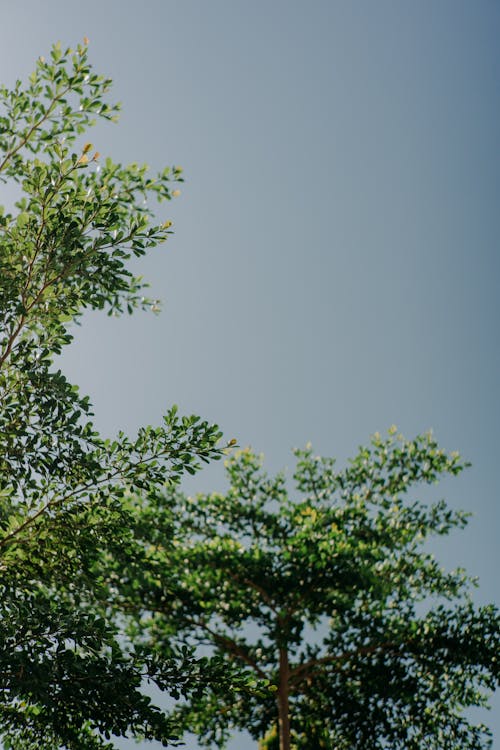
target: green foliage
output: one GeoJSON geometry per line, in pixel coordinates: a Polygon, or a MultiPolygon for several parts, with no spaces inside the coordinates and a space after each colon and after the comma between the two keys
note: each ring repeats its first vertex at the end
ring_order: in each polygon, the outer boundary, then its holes
{"type": "Polygon", "coordinates": [[[199,664],[186,652],[153,659],[129,643],[123,632],[124,617],[113,623],[110,614],[110,595],[99,561],[104,555],[113,560],[133,549],[132,519],[127,498],[131,492],[147,493],[220,454],[218,428],[195,417],[181,417],[171,408],[160,426],[142,428],[134,439],[120,433],[114,441],[104,440],[92,426],[90,402],[53,365],[54,358],[71,340],[70,326],[88,309],[105,309],[111,315],[157,305],[143,296],[144,284],[128,270],[128,259],[141,256],[169,236],[171,222],[155,223],[149,199],[170,200],[172,183],[182,179],[178,166],[151,176],[146,166],[116,164],[107,158],[101,166],[98,153],[82,137],[97,118],[115,120],[119,107],[106,102],[110,81],[94,73],[88,61],[86,43],[65,51],[59,44],[53,47],[49,60],[39,59],[27,85],[17,81],[12,89],[0,87],[0,177],[19,197],[12,210],[0,210],[0,674],[0,735],[5,748],[106,748],[111,734],[155,738],[165,743],[175,735],[175,726],[140,692],[145,679],[159,680],[173,690],[199,689],[199,664]]]}
{"type": "Polygon", "coordinates": [[[229,492],[189,499],[176,488],[181,475],[222,454],[219,428],[170,409],[159,426],[140,429],[136,437],[101,438],[93,425],[90,402],[54,367],[54,359],[71,340],[71,327],[86,309],[103,309],[110,315],[158,305],[144,296],[144,283],[130,271],[129,263],[169,237],[171,222],[156,223],[150,199],[169,200],[182,176],[177,166],[151,176],[147,167],[103,160],[84,136],[95,119],[115,120],[119,109],[106,101],[110,81],[93,73],[84,43],[72,51],[55,44],[48,61],[40,58],[27,84],[0,88],[0,177],[19,196],[13,208],[0,212],[0,740],[14,750],[110,748],[113,735],[155,739],[166,745],[188,728],[208,744],[222,745],[232,727],[247,729],[266,748],[313,747],[341,750],[459,750],[485,747],[488,733],[465,720],[462,710],[484,703],[498,676],[498,618],[493,607],[474,608],[468,597],[468,579],[462,571],[445,572],[425,549],[426,539],[462,527],[467,519],[441,502],[429,505],[405,497],[415,485],[433,482],[464,467],[458,455],[446,455],[429,435],[410,441],[376,436],[342,472],[307,449],[296,453],[295,483],[302,499],[290,498],[284,476],[267,477],[256,455],[247,450],[228,460],[229,492]],[[166,717],[142,691],[146,680],[180,701],[172,714],[166,717]]]}
{"type": "Polygon", "coordinates": [[[498,618],[493,606],[475,608],[467,595],[471,583],[462,570],[445,572],[428,551],[427,539],[464,527],[467,515],[451,510],[443,501],[427,504],[418,498],[419,487],[459,473],[465,465],[457,454],[447,455],[429,434],[407,441],[391,430],[387,440],[377,435],[343,470],[336,470],[333,459],[314,456],[310,448],[296,451],[295,484],[300,497],[290,497],[284,475],[269,477],[263,472],[260,458],[247,449],[227,461],[228,493],[187,497],[173,487],[166,493],[130,499],[137,543],[143,551],[140,574],[121,565],[110,574],[117,592],[116,607],[137,613],[132,637],[160,655],[175,642],[199,648],[250,680],[244,687],[228,690],[213,681],[202,694],[190,696],[175,712],[180,723],[208,745],[222,746],[232,728],[246,729],[265,748],[326,748],[338,750],[475,750],[488,746],[488,730],[470,724],[462,710],[484,704],[498,677],[498,618]],[[287,702],[289,707],[291,745],[285,742],[287,702]]]}

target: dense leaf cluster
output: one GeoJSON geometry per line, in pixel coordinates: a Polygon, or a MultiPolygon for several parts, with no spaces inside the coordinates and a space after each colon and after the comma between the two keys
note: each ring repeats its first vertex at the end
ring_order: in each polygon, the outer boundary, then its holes
{"type": "Polygon", "coordinates": [[[338,750],[460,750],[487,746],[488,730],[469,722],[462,710],[483,704],[498,679],[499,620],[494,607],[474,608],[468,596],[469,581],[462,570],[445,572],[426,548],[427,539],[466,525],[466,515],[452,510],[442,501],[427,504],[419,498],[424,486],[460,472],[465,465],[457,454],[446,455],[430,434],[407,441],[391,430],[387,440],[377,435],[343,470],[336,470],[333,459],[316,457],[310,448],[296,451],[295,483],[299,497],[290,496],[284,474],[269,478],[263,471],[260,458],[247,449],[226,462],[230,486],[227,493],[187,497],[174,488],[135,504],[136,534],[145,551],[140,577],[116,569],[115,583],[122,605],[138,611],[135,635],[160,653],[174,641],[203,648],[254,681],[240,691],[220,690],[216,684],[176,709],[179,721],[205,744],[221,746],[232,728],[246,729],[267,748],[334,748],[338,750]],[[279,708],[281,695],[291,717],[288,745],[284,740],[279,708]]]}
{"type": "Polygon", "coordinates": [[[113,441],[103,439],[94,429],[90,404],[54,365],[54,358],[71,339],[71,327],[86,308],[103,308],[113,314],[153,305],[143,294],[144,283],[130,272],[126,262],[167,239],[171,222],[155,225],[148,202],[151,197],[171,199],[171,182],[183,179],[177,166],[151,177],[146,166],[105,163],[83,135],[96,118],[115,119],[119,108],[105,100],[111,82],[95,73],[88,62],[85,42],[72,51],[55,44],[49,60],[40,59],[26,86],[18,80],[12,89],[0,87],[0,177],[19,197],[12,208],[0,212],[0,736],[6,748],[98,748],[112,735],[131,734],[166,742],[175,735],[175,725],[141,692],[145,679],[157,680],[175,690],[199,689],[199,664],[181,653],[153,659],[125,639],[122,619],[113,621],[108,587],[99,560],[133,552],[132,520],[125,499],[128,492],[144,492],[178,479],[183,473],[220,454],[218,428],[195,417],[181,417],[171,408],[160,426],[143,428],[133,440],[122,433],[113,441]]]}

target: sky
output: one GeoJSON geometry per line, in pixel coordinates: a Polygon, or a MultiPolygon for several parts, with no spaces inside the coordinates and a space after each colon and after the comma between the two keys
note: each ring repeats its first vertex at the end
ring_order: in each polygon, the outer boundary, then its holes
{"type": "MultiPolygon", "coordinates": [[[[140,271],[151,283],[151,294],[163,300],[163,314],[110,319],[100,314],[87,314],[59,365],[93,402],[97,426],[107,435],[157,422],[171,404],[220,424],[226,437],[264,452],[269,472],[292,465],[290,449],[311,440],[317,453],[337,456],[341,465],[376,431],[385,432],[394,422],[408,438],[431,428],[445,449],[460,451],[473,465],[464,475],[439,487],[450,504],[473,512],[469,529],[433,548],[445,565],[462,566],[480,579],[476,602],[499,601],[498,480],[500,261],[499,257],[500,3],[493,0],[421,0],[314,0],[308,4],[294,0],[146,0],[142,1],[1,0],[0,78],[6,85],[29,74],[36,58],[58,40],[73,46],[87,36],[94,69],[114,79],[113,96],[124,104],[120,124],[95,127],[91,138],[97,150],[118,160],[148,162],[153,168],[180,163],[187,178],[179,198],[161,208],[160,218],[174,220],[175,235],[141,263],[140,271]]],[[[209,491],[225,487],[220,467],[212,467],[196,478],[192,488],[209,491]]],[[[495,750],[500,750],[500,701],[484,719],[496,731],[495,750]]],[[[242,734],[230,746],[243,750],[256,746],[242,734]]]]}

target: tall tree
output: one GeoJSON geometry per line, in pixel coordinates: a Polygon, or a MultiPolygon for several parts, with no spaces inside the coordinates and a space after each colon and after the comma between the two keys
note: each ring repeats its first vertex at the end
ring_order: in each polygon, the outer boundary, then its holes
{"type": "Polygon", "coordinates": [[[107,102],[110,81],[96,74],[88,62],[86,41],[73,50],[54,45],[48,59],[40,58],[27,84],[0,88],[0,180],[11,185],[18,198],[11,210],[0,210],[0,736],[5,748],[94,748],[108,746],[105,738],[129,733],[166,742],[176,732],[171,721],[140,692],[144,678],[159,679],[165,688],[187,690],[200,668],[184,654],[154,660],[129,646],[119,625],[110,620],[108,591],[98,565],[99,556],[121,554],[133,544],[130,513],[124,498],[131,492],[153,493],[162,484],[174,481],[185,471],[194,472],[199,462],[220,456],[218,428],[194,417],[180,417],[173,408],[158,427],[145,427],[132,439],[120,433],[114,441],[103,440],[92,425],[90,404],[54,365],[54,358],[71,340],[70,326],[88,309],[105,309],[109,315],[157,305],[143,296],[143,283],[128,269],[128,262],[168,238],[171,222],[155,223],[148,199],[170,200],[172,184],[182,179],[178,166],[151,175],[146,166],[117,164],[108,158],[103,163],[84,135],[95,119],[116,120],[118,107],[107,102]]]}
{"type": "Polygon", "coordinates": [[[284,475],[270,478],[262,470],[260,458],[245,449],[226,463],[230,486],[227,493],[187,497],[174,488],[147,501],[130,498],[136,520],[134,533],[146,556],[140,574],[120,568],[114,574],[119,607],[136,613],[134,639],[160,654],[175,641],[201,650],[250,678],[245,690],[228,690],[212,684],[177,708],[179,722],[207,745],[223,746],[231,728],[247,729],[263,748],[328,748],[332,750],[474,750],[488,746],[488,730],[470,723],[463,709],[484,705],[498,678],[499,621],[494,606],[475,607],[467,594],[471,583],[462,570],[445,572],[429,552],[428,539],[465,526],[466,514],[451,510],[443,501],[426,504],[420,497],[425,485],[461,471],[465,465],[457,454],[446,455],[430,434],[407,441],[391,430],[387,440],[377,435],[343,470],[336,471],[333,459],[314,456],[310,448],[296,451],[295,484],[300,497],[290,497],[284,475]]]}

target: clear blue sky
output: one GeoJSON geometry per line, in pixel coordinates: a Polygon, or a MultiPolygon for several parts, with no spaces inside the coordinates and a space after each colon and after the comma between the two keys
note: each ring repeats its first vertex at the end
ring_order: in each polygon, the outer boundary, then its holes
{"type": "MultiPolygon", "coordinates": [[[[97,423],[106,434],[155,422],[172,402],[220,424],[226,435],[265,452],[270,471],[290,463],[289,448],[311,440],[318,452],[344,460],[375,431],[396,424],[407,437],[431,427],[445,448],[459,450],[474,464],[468,473],[441,488],[451,504],[474,512],[469,530],[435,549],[447,565],[463,565],[482,580],[477,601],[498,600],[499,308],[499,260],[500,3],[489,0],[395,1],[195,0],[20,1],[2,3],[1,79],[6,83],[25,76],[56,39],[71,45],[88,35],[95,68],[115,79],[114,94],[125,105],[120,125],[96,128],[93,140],[99,151],[119,160],[183,165],[187,181],[180,198],[166,207],[164,218],[174,218],[176,235],[144,263],[143,272],[164,302],[164,314],[114,320],[89,314],[61,365],[94,401],[97,423]]],[[[212,489],[223,481],[215,469],[197,480],[197,488],[212,489]]],[[[495,728],[500,749],[499,702],[486,720],[495,728]]],[[[242,737],[233,746],[245,750],[254,744],[242,737]]]]}

